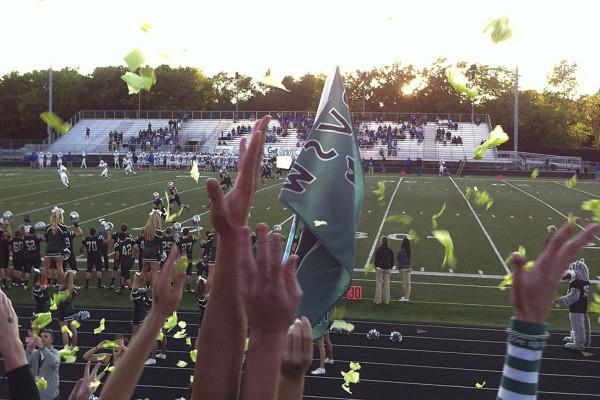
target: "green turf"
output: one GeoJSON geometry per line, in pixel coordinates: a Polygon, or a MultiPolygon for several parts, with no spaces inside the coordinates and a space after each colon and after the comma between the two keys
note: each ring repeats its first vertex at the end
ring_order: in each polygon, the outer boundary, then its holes
{"type": "MultiPolygon", "coordinates": [[[[389,175],[366,176],[364,206],[357,236],[356,269],[364,268],[372,254],[373,244],[379,236],[388,235],[393,249],[398,251],[401,237],[411,229],[415,229],[421,240],[413,244],[413,293],[410,304],[395,304],[388,306],[375,306],[370,300],[373,295],[374,276],[356,272],[354,284],[363,285],[364,301],[347,303],[347,317],[352,318],[503,326],[511,313],[508,293],[496,289],[500,279],[482,279],[480,274],[500,276],[506,273],[501,260],[521,245],[526,247],[528,256],[535,257],[544,244],[546,226],[550,224],[560,225],[569,212],[589,218],[589,213],[580,210],[581,201],[592,198],[600,198],[600,185],[593,182],[579,182],[575,188],[567,188],[561,180],[533,180],[525,178],[512,178],[502,182],[493,177],[465,177],[452,180],[435,176],[406,176],[389,175]],[[442,267],[443,249],[436,240],[431,238],[431,216],[439,210],[444,202],[447,210],[438,220],[438,229],[446,229],[451,233],[458,262],[452,272],[442,267]],[[461,193],[473,186],[489,192],[494,199],[494,206],[488,210],[471,204],[483,227],[479,224],[461,193]],[[389,205],[387,216],[405,213],[415,218],[409,227],[383,221],[389,205]],[[373,193],[378,181],[385,181],[385,200],[380,204],[373,193]],[[448,276],[431,276],[430,273],[444,273],[448,276]]],[[[135,234],[144,224],[151,205],[152,193],[156,191],[164,195],[168,181],[174,181],[184,202],[192,205],[192,210],[183,214],[181,220],[188,226],[193,214],[202,214],[202,226],[210,227],[204,178],[198,184],[190,178],[187,171],[138,172],[135,176],[125,176],[123,172],[111,170],[112,182],[100,178],[98,169],[72,169],[71,190],[62,186],[54,169],[39,170],[1,168],[0,175],[3,191],[0,200],[0,210],[10,209],[15,215],[15,222],[21,223],[24,215],[29,214],[34,222],[40,220],[48,222],[50,208],[58,204],[68,212],[76,210],[80,213],[84,231],[97,224],[99,218],[105,217],[117,226],[126,221],[135,234]]],[[[289,229],[290,212],[278,200],[282,180],[269,180],[260,186],[251,212],[250,223],[266,222],[271,225],[285,222],[284,233],[289,229]]],[[[77,298],[77,307],[129,307],[128,295],[91,290],[77,298]]],[[[600,279],[600,249],[585,249],[582,254],[590,268],[592,279],[600,279]]],[[[568,327],[566,311],[552,312],[550,320],[553,327],[563,329],[568,327]]],[[[16,304],[31,304],[30,294],[12,288],[8,293],[16,304]]],[[[194,309],[193,295],[185,295],[182,306],[186,309],[194,309]]],[[[401,294],[398,276],[394,275],[393,298],[397,299],[401,294]]],[[[81,269],[86,268],[77,248],[81,269]]],[[[600,247],[599,240],[592,247],[600,247]]],[[[201,174],[214,177],[212,173],[201,174]]]]}

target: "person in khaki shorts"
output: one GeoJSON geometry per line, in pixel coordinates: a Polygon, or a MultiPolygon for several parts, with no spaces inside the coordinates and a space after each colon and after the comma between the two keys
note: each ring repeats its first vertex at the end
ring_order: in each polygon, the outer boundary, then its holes
{"type": "Polygon", "coordinates": [[[381,241],[381,246],[375,251],[376,285],[374,301],[375,304],[379,304],[383,301],[384,304],[389,304],[390,298],[390,277],[391,271],[394,265],[394,253],[392,249],[388,247],[388,241],[387,237],[383,237],[381,241]]]}
{"type": "Polygon", "coordinates": [[[405,302],[410,301],[411,287],[411,266],[410,268],[411,251],[410,240],[406,236],[402,242],[401,249],[398,253],[396,259],[398,262],[398,267],[403,289],[403,295],[398,301],[405,302]]]}

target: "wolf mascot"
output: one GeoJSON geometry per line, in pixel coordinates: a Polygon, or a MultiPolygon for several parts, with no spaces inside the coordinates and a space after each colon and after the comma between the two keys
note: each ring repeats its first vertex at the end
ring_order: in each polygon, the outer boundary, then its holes
{"type": "Polygon", "coordinates": [[[569,269],[566,274],[564,279],[570,281],[568,293],[564,296],[560,297],[556,302],[557,307],[568,305],[571,328],[571,335],[564,338],[566,348],[579,351],[591,346],[591,334],[590,321],[587,314],[588,304],[588,296],[590,288],[589,275],[588,268],[583,258],[571,264],[569,269]]]}

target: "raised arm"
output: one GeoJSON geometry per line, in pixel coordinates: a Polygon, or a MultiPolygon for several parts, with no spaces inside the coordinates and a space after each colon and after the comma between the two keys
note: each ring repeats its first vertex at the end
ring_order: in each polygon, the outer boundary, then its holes
{"type": "Polygon", "coordinates": [[[524,270],[525,259],[517,253],[513,253],[511,257],[513,272],[513,286],[511,295],[514,315],[510,322],[508,344],[502,379],[497,398],[503,400],[536,398],[541,360],[548,336],[546,321],[555,292],[568,266],[582,247],[591,239],[600,226],[592,224],[569,240],[573,228],[567,223],[555,234],[539,256],[533,269],[524,270]]]}
{"type": "Polygon", "coordinates": [[[287,333],[287,339],[282,358],[280,372],[277,400],[303,400],[304,383],[305,375],[313,359],[312,329],[309,320],[303,316],[301,320],[297,319],[290,326],[287,333]]]}
{"type": "Polygon", "coordinates": [[[154,297],[153,305],[147,318],[138,332],[132,339],[127,351],[120,359],[114,371],[110,376],[101,393],[100,400],[125,400],[130,399],[140,378],[148,351],[153,345],[165,320],[177,307],[181,299],[185,273],[180,273],[175,276],[175,281],[172,286],[172,277],[178,254],[177,246],[173,246],[169,257],[154,283],[153,289],[154,297]]]}
{"type": "Polygon", "coordinates": [[[198,335],[197,348],[202,355],[195,365],[194,379],[192,395],[193,400],[210,400],[214,399],[233,400],[238,398],[245,339],[247,327],[245,313],[240,292],[244,284],[240,272],[240,246],[238,229],[246,224],[251,204],[258,182],[258,171],[264,148],[264,135],[271,117],[264,117],[256,123],[250,145],[246,149],[246,142],[243,138],[240,147],[240,170],[233,189],[224,197],[219,181],[212,179],[207,180],[207,188],[211,202],[211,221],[219,237],[220,243],[229,243],[227,247],[217,246],[216,264],[212,271],[210,298],[198,335]]]}

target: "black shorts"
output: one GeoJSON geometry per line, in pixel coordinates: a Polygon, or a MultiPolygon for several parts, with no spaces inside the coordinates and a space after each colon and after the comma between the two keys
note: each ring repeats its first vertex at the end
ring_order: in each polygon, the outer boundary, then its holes
{"type": "Polygon", "coordinates": [[[117,271],[119,270],[120,262],[114,261],[113,264],[113,271],[117,271]]]}
{"type": "Polygon", "coordinates": [[[88,255],[87,264],[87,272],[91,272],[95,268],[97,272],[101,272],[103,267],[103,265],[102,261],[100,257],[95,257],[91,258],[90,259],[88,255]]]}
{"type": "Polygon", "coordinates": [[[41,265],[41,261],[39,257],[35,257],[31,258],[25,257],[24,270],[26,273],[30,273],[34,268],[40,269],[41,265]]]}
{"type": "Polygon", "coordinates": [[[178,194],[173,197],[169,199],[169,203],[176,202],[177,204],[177,205],[181,206],[181,202],[180,197],[178,194]]]}
{"type": "Polygon", "coordinates": [[[130,272],[133,266],[133,262],[132,264],[126,265],[121,265],[121,272],[120,276],[125,279],[130,279],[130,272]]]}
{"type": "Polygon", "coordinates": [[[70,322],[74,320],[76,320],[77,314],[77,313],[66,315],[59,311],[59,315],[58,317],[59,321],[64,322],[70,322]]]}
{"type": "Polygon", "coordinates": [[[188,264],[186,270],[186,275],[192,275],[192,268],[193,266],[192,259],[188,258],[188,264]]]}
{"type": "Polygon", "coordinates": [[[9,264],[9,256],[8,252],[7,254],[2,253],[1,255],[0,253],[0,268],[8,268],[9,264]]]}
{"type": "MultiPolygon", "coordinates": [[[[76,258],[73,254],[72,252],[71,255],[69,258],[70,259],[65,260],[64,263],[69,266],[72,270],[76,271],[78,270],[76,258]]],[[[64,269],[64,266],[63,267],[64,269]]]]}
{"type": "Polygon", "coordinates": [[[23,256],[19,257],[13,257],[13,266],[15,270],[19,271],[23,271],[25,267],[25,261],[23,256]]]}

